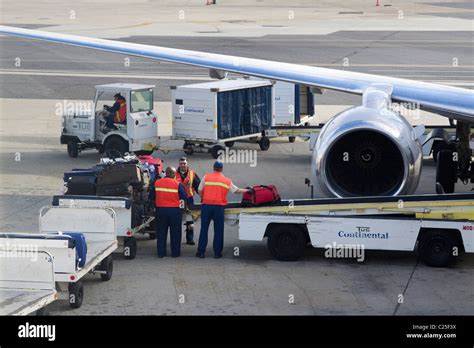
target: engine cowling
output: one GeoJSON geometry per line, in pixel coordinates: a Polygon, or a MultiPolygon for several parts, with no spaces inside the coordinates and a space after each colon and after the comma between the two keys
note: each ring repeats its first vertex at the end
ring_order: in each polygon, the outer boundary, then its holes
{"type": "Polygon", "coordinates": [[[317,139],[313,153],[312,169],[322,191],[328,195],[338,197],[363,196],[390,196],[413,193],[417,187],[421,173],[422,163],[422,149],[416,133],[411,125],[399,114],[384,106],[370,107],[364,105],[349,109],[335,116],[326,123],[317,139]]]}

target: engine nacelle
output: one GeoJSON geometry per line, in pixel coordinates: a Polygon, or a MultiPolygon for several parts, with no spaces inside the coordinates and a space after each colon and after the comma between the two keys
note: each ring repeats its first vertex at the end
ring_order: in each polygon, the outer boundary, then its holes
{"type": "Polygon", "coordinates": [[[413,193],[417,187],[422,169],[422,150],[417,133],[404,117],[389,109],[386,105],[371,105],[365,102],[365,105],[349,109],[335,116],[326,123],[318,138],[313,152],[312,165],[312,170],[323,192],[331,196],[341,197],[360,196],[390,196],[413,193]]]}

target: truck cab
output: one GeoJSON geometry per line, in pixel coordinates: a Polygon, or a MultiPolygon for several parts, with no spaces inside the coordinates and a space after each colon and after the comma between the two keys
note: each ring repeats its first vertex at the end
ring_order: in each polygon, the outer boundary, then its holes
{"type": "Polygon", "coordinates": [[[63,116],[63,124],[61,138],[61,144],[67,144],[69,157],[77,157],[80,152],[87,149],[95,148],[101,153],[105,152],[110,156],[122,155],[128,152],[134,152],[138,154],[151,154],[158,144],[158,117],[153,110],[153,94],[155,86],[151,85],[120,83],[100,85],[95,86],[95,96],[93,102],[93,109],[79,112],[72,110],[66,111],[63,116]],[[114,97],[119,93],[125,100],[126,116],[124,122],[120,123],[114,121],[112,128],[106,127],[106,120],[110,115],[109,108],[113,106],[115,102],[114,97]]]}

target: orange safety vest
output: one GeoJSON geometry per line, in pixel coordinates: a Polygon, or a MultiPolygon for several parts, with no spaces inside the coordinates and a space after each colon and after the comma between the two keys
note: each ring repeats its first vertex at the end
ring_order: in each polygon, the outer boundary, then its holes
{"type": "Polygon", "coordinates": [[[202,203],[205,204],[219,205],[223,206],[227,205],[227,195],[230,189],[231,180],[226,177],[220,172],[214,172],[210,174],[206,174],[204,178],[203,177],[204,186],[203,190],[202,203]]]}
{"type": "Polygon", "coordinates": [[[193,185],[195,174],[193,170],[192,169],[188,169],[187,175],[183,181],[179,172],[178,172],[176,176],[176,180],[181,183],[182,183],[186,190],[188,197],[193,197],[194,193],[193,185]]]}
{"type": "Polygon", "coordinates": [[[170,178],[163,178],[155,181],[155,188],[156,198],[155,203],[156,207],[160,208],[161,207],[176,208],[180,207],[180,197],[178,192],[178,188],[180,183],[174,179],[170,178]]]}
{"type": "Polygon", "coordinates": [[[115,123],[124,123],[126,119],[126,101],[123,99],[119,99],[116,101],[120,103],[120,106],[118,110],[115,115],[114,120],[115,123]]]}

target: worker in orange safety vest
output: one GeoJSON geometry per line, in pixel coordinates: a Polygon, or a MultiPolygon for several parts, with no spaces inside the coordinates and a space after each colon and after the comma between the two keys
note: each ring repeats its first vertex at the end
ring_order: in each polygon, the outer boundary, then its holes
{"type": "Polygon", "coordinates": [[[189,207],[194,204],[194,195],[198,193],[198,188],[201,181],[195,171],[189,167],[186,157],[181,157],[179,161],[179,166],[176,177],[177,180],[182,183],[186,190],[187,194],[186,208],[185,212],[186,216],[185,215],[186,223],[185,221],[186,231],[185,229],[186,237],[186,243],[189,245],[195,245],[194,238],[194,224],[192,216],[189,207]]]}
{"type": "Polygon", "coordinates": [[[168,227],[170,230],[170,236],[171,256],[176,257],[180,256],[181,250],[181,234],[182,208],[184,208],[184,202],[187,198],[186,190],[183,185],[176,180],[176,169],[173,167],[167,167],[165,171],[165,177],[155,181],[155,217],[155,224],[157,240],[157,254],[159,258],[166,256],[166,250],[168,227]]]}
{"type": "Polygon", "coordinates": [[[198,189],[202,201],[201,210],[201,227],[197,252],[196,256],[200,258],[204,258],[208,240],[208,233],[209,225],[212,219],[214,226],[214,238],[213,242],[214,258],[218,258],[222,257],[223,244],[224,240],[224,209],[227,204],[227,195],[229,191],[233,193],[240,194],[251,191],[248,189],[241,189],[234,185],[231,180],[223,175],[223,166],[222,162],[216,161],[213,166],[214,172],[210,174],[206,174],[203,178],[198,189]]]}

